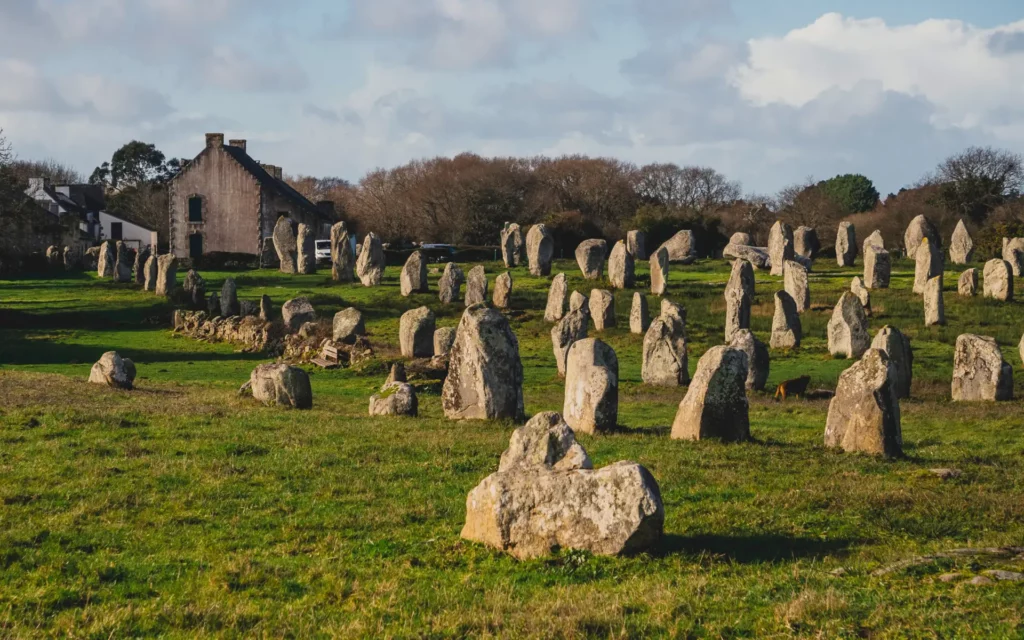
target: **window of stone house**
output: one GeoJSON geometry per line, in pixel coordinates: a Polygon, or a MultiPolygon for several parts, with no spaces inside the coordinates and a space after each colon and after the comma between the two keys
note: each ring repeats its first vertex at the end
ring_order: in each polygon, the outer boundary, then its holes
{"type": "Polygon", "coordinates": [[[203,222],[203,207],[202,198],[199,196],[194,196],[189,198],[188,203],[188,218],[189,222],[203,222]]]}

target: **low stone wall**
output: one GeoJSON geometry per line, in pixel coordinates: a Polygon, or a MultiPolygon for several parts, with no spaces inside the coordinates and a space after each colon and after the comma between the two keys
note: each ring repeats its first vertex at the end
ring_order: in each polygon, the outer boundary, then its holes
{"type": "Polygon", "coordinates": [[[197,339],[213,342],[225,342],[241,346],[245,352],[257,352],[280,353],[283,349],[283,327],[261,319],[257,316],[234,317],[224,318],[219,316],[210,318],[208,312],[198,311],[175,310],[173,318],[173,328],[175,332],[197,339]]]}

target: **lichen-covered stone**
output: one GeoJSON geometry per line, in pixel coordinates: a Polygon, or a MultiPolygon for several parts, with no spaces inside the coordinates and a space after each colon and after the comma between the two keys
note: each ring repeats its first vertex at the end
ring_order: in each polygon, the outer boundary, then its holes
{"type": "Polygon", "coordinates": [[[501,309],[507,309],[511,307],[511,297],[513,285],[513,280],[510,272],[505,272],[496,276],[492,300],[495,307],[501,309]]]}
{"type": "Polygon", "coordinates": [[[748,373],[746,381],[747,390],[763,391],[769,375],[770,363],[770,355],[767,346],[762,342],[748,329],[743,329],[736,332],[728,346],[742,351],[748,355],[748,373]]]}
{"type": "Polygon", "coordinates": [[[923,294],[928,281],[932,278],[942,275],[944,268],[944,258],[940,246],[933,243],[929,238],[924,238],[915,254],[915,277],[913,291],[918,294],[923,294]]]}
{"type": "Polygon", "coordinates": [[[725,342],[731,341],[736,331],[750,328],[750,323],[752,299],[742,288],[726,288],[725,293],[726,306],[725,327],[725,342]]]}
{"type": "Polygon", "coordinates": [[[748,366],[747,354],[741,350],[725,346],[716,346],[708,350],[699,360],[696,372],[685,396],[680,404],[672,426],[671,437],[675,439],[696,440],[714,438],[729,441],[742,441],[750,438],[746,382],[748,375],[748,366]]]}
{"type": "Polygon", "coordinates": [[[350,307],[335,314],[332,325],[332,336],[334,342],[352,344],[360,337],[366,335],[365,323],[363,313],[356,308],[350,307]]]}
{"type": "Polygon", "coordinates": [[[784,272],[784,265],[787,260],[792,260],[794,256],[794,244],[792,228],[787,224],[781,221],[777,221],[770,230],[769,237],[768,249],[772,275],[781,276],[784,272]]]}
{"type": "Polygon", "coordinates": [[[487,299],[488,287],[488,283],[485,269],[483,265],[477,265],[469,271],[466,286],[465,304],[467,308],[477,304],[485,303],[487,299]]]}
{"type": "Polygon", "coordinates": [[[418,399],[414,388],[406,382],[392,382],[384,386],[380,392],[371,396],[369,403],[369,416],[410,417],[418,417],[418,399]]]}
{"type": "Polygon", "coordinates": [[[614,303],[614,295],[609,291],[605,290],[593,289],[589,300],[590,314],[594,322],[595,330],[602,331],[616,326],[616,317],[614,303]]]}
{"type": "Polygon", "coordinates": [[[298,268],[297,241],[290,219],[285,216],[280,216],[275,226],[272,237],[275,250],[280,264],[279,268],[282,273],[292,274],[296,273],[298,268]]]}
{"type": "Polygon", "coordinates": [[[615,245],[612,250],[608,263],[608,273],[609,279],[613,287],[619,289],[633,288],[635,281],[635,265],[633,256],[628,253],[625,242],[620,240],[615,245]]]}
{"type": "Polygon", "coordinates": [[[667,301],[663,301],[662,313],[653,320],[645,335],[642,356],[642,379],[644,383],[653,386],[674,387],[686,385],[689,381],[688,362],[688,347],[686,337],[685,313],[682,308],[667,301]]]}
{"type": "Polygon", "coordinates": [[[303,223],[299,223],[296,243],[297,251],[297,272],[303,274],[315,274],[317,269],[315,240],[316,242],[316,234],[313,228],[303,223]]]}
{"type": "Polygon", "coordinates": [[[850,290],[857,296],[865,310],[866,314],[870,315],[871,310],[870,291],[865,285],[863,279],[859,276],[855,276],[852,280],[850,290]]]}
{"type": "Polygon", "coordinates": [[[618,407],[618,361],[614,350],[600,339],[586,338],[572,343],[567,355],[565,391],[563,414],[566,422],[576,431],[590,434],[613,430],[617,427],[618,407]]]}
{"type": "Polygon", "coordinates": [[[428,291],[427,267],[427,263],[425,258],[421,251],[414,251],[407,260],[400,274],[400,292],[402,296],[407,297],[414,293],[424,293],[428,291]]]}
{"type": "Polygon", "coordinates": [[[955,347],[952,386],[952,400],[957,401],[1010,401],[1013,397],[1013,367],[1004,361],[999,345],[994,338],[970,334],[963,334],[958,337],[955,347]]]}
{"type": "Polygon", "coordinates": [[[123,390],[132,390],[137,369],[131,359],[123,358],[117,351],[110,351],[105,353],[93,366],[90,372],[89,382],[123,390]]]}
{"type": "MultiPolygon", "coordinates": [[[[584,304],[577,308],[571,308],[551,330],[552,345],[559,376],[564,377],[566,373],[566,359],[569,349],[573,343],[587,337],[590,316],[588,304],[584,304]]],[[[585,296],[580,296],[585,300],[585,296]]]]}
{"type": "Polygon", "coordinates": [[[641,292],[636,292],[633,297],[630,316],[630,331],[634,334],[642,335],[649,329],[650,321],[648,303],[646,298],[641,292]]]}
{"type": "Polygon", "coordinates": [[[253,370],[249,383],[252,394],[255,399],[268,406],[281,406],[299,409],[310,409],[312,405],[312,393],[308,375],[303,369],[285,364],[263,364],[253,370]]]}
{"type": "Polygon", "coordinates": [[[794,231],[794,253],[797,255],[809,260],[814,260],[820,250],[820,242],[816,231],[813,227],[801,226],[794,231]]]}
{"type": "Polygon", "coordinates": [[[922,246],[922,242],[926,237],[929,241],[931,251],[937,249],[941,256],[941,239],[935,226],[923,215],[918,215],[909,224],[904,236],[904,244],[907,258],[916,260],[917,253],[922,246]]]}
{"type": "Polygon", "coordinates": [[[958,280],[958,295],[966,297],[972,297],[977,294],[978,284],[978,270],[975,268],[971,268],[964,271],[960,276],[958,280]]]}
{"type": "Polygon", "coordinates": [[[448,419],[503,419],[521,420],[524,414],[523,393],[523,370],[520,358],[518,341],[504,315],[483,305],[475,305],[466,309],[458,328],[450,356],[449,371],[442,390],[442,407],[448,419]]]}
{"type": "Polygon", "coordinates": [[[219,297],[221,311],[220,312],[222,317],[228,318],[236,315],[240,315],[240,306],[237,294],[237,289],[235,281],[231,278],[226,278],[223,284],[219,297]]]}
{"type": "Polygon", "coordinates": [[[648,259],[646,248],[646,234],[642,231],[632,230],[627,233],[626,244],[627,250],[634,260],[644,260],[648,259]]]}
{"type": "Polygon", "coordinates": [[[676,233],[674,236],[664,243],[659,248],[665,248],[668,252],[668,258],[670,263],[680,263],[686,265],[691,264],[697,259],[696,241],[695,236],[692,230],[683,230],[676,233]]]}
{"type": "Polygon", "coordinates": [[[451,304],[455,302],[460,298],[461,288],[465,280],[465,276],[461,268],[456,263],[448,263],[445,267],[441,278],[439,282],[439,301],[445,304],[451,304]]]}
{"type": "Polygon", "coordinates": [[[802,326],[795,302],[789,294],[784,291],[776,292],[774,299],[775,305],[770,343],[771,347],[777,349],[788,349],[800,347],[802,339],[802,326]]]}
{"type": "Polygon", "coordinates": [[[520,225],[512,223],[505,226],[500,235],[500,244],[502,252],[502,258],[506,268],[512,268],[521,264],[525,240],[520,225]]]}
{"type": "Polygon", "coordinates": [[[879,349],[869,349],[860,360],[841,374],[837,385],[836,394],[830,402],[824,439],[826,446],[849,452],[858,452],[894,458],[902,455],[902,439],[899,400],[894,387],[894,372],[886,353],[879,349]]]}
{"type": "Polygon", "coordinates": [[[969,263],[973,259],[974,247],[974,242],[962,219],[958,223],[952,235],[949,250],[950,259],[953,264],[963,265],[969,263]]]}
{"type": "Polygon", "coordinates": [[[578,265],[584,278],[593,280],[601,278],[603,272],[605,257],[607,253],[607,241],[600,239],[589,239],[582,242],[578,245],[575,251],[575,256],[578,265]]]}
{"type": "Polygon", "coordinates": [[[827,327],[829,352],[834,356],[850,359],[859,359],[869,347],[871,339],[867,331],[867,318],[863,307],[856,295],[851,292],[844,292],[836,306],[827,327]]]}
{"type": "Polygon", "coordinates": [[[1002,301],[1012,301],[1014,296],[1012,266],[1004,260],[992,259],[985,264],[983,275],[983,297],[991,298],[1002,301]]]}
{"type": "Polygon", "coordinates": [[[158,256],[156,263],[157,269],[157,275],[155,289],[157,295],[169,297],[173,295],[177,285],[177,261],[174,255],[170,254],[158,256]]]}
{"type": "Polygon", "coordinates": [[[837,263],[839,267],[849,267],[854,265],[857,253],[856,231],[853,224],[848,222],[840,222],[838,229],[835,248],[837,259],[837,263]]]}
{"type": "Polygon", "coordinates": [[[661,246],[653,255],[650,259],[650,267],[651,289],[653,295],[664,295],[667,288],[667,284],[669,265],[670,264],[668,250],[661,246]]]}
{"type": "Polygon", "coordinates": [[[400,351],[403,357],[410,358],[428,358],[433,356],[433,339],[436,326],[434,313],[426,306],[405,312],[400,318],[399,335],[400,351]]]}
{"type": "Polygon", "coordinates": [[[537,224],[530,228],[526,238],[526,246],[529,269],[530,273],[535,276],[546,276],[550,274],[552,260],[555,247],[553,233],[543,224],[537,224]]]}
{"type": "Polygon", "coordinates": [[[801,265],[791,260],[787,260],[784,265],[784,290],[791,295],[796,304],[798,313],[802,313],[810,308],[810,296],[807,270],[801,265]]]}
{"type": "Polygon", "coordinates": [[[308,298],[304,297],[298,297],[293,299],[286,301],[282,307],[282,317],[284,325],[287,331],[294,333],[298,331],[302,326],[308,322],[314,322],[316,318],[315,310],[308,298]]]}
{"type": "Polygon", "coordinates": [[[331,244],[332,277],[335,282],[348,283],[355,281],[355,264],[356,258],[352,249],[350,236],[345,222],[341,221],[332,226],[330,238],[331,244]]]}
{"type": "Polygon", "coordinates": [[[925,319],[925,326],[941,325],[945,324],[943,290],[943,278],[941,274],[930,279],[927,283],[923,292],[924,315],[925,319]]]}
{"type": "Polygon", "coordinates": [[[544,319],[548,322],[557,322],[565,315],[567,302],[567,283],[565,273],[558,273],[552,280],[548,295],[545,311],[544,319]]]}
{"type": "Polygon", "coordinates": [[[884,289],[889,287],[891,272],[891,257],[889,252],[875,245],[866,243],[864,249],[864,286],[870,289],[884,289]]]}
{"type": "Polygon", "coordinates": [[[729,259],[743,259],[751,263],[754,268],[761,270],[771,267],[771,260],[768,248],[734,244],[729,243],[723,250],[723,257],[729,259]]]}
{"type": "Polygon", "coordinates": [[[385,258],[381,240],[374,232],[370,232],[364,237],[356,263],[356,273],[364,287],[377,287],[382,282],[385,266],[385,258]]]}
{"type": "Polygon", "coordinates": [[[880,350],[886,353],[892,370],[892,384],[898,398],[909,398],[911,393],[913,374],[913,353],[909,339],[896,328],[888,325],[880,330],[872,342],[871,348],[880,350]]]}

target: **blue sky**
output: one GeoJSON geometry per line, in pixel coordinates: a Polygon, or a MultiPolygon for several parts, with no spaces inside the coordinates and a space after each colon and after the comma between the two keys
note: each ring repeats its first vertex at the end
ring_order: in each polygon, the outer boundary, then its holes
{"type": "Polygon", "coordinates": [[[398,165],[412,159],[470,151],[485,155],[584,154],[616,157],[628,161],[711,165],[742,183],[749,193],[772,193],[791,183],[848,172],[867,173],[885,193],[917,181],[947,155],[973,143],[1024,151],[1024,8],[1018,0],[955,1],[691,0],[0,0],[0,125],[21,157],[61,159],[87,174],[131,138],[153,142],[170,155],[190,157],[198,153],[207,130],[248,139],[251,155],[293,174],[336,175],[355,181],[369,169],[398,165]]]}

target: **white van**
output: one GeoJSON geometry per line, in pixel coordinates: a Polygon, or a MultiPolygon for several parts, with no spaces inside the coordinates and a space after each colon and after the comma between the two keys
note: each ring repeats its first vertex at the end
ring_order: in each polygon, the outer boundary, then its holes
{"type": "Polygon", "coordinates": [[[331,240],[315,240],[315,257],[317,262],[322,264],[331,261],[331,240]]]}

